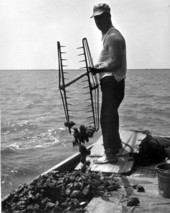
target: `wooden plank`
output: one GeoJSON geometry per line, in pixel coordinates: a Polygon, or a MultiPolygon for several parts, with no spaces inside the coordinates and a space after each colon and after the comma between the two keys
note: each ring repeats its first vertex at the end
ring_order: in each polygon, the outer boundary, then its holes
{"type": "MultiPolygon", "coordinates": [[[[93,171],[98,171],[106,173],[111,173],[126,174],[130,173],[134,164],[134,161],[132,160],[128,160],[131,158],[127,157],[119,157],[118,160],[119,161],[115,164],[96,164],[95,161],[97,158],[92,158],[94,159],[89,158],[90,162],[90,170],[93,171]]],[[[80,169],[80,165],[76,167],[76,169],[80,169]]]]}
{"type": "MultiPolygon", "coordinates": [[[[90,161],[90,170],[93,171],[108,173],[114,173],[127,175],[130,174],[134,165],[134,159],[128,155],[122,156],[123,157],[118,157],[118,162],[114,164],[96,164],[95,162],[99,157],[104,155],[104,151],[102,135],[97,142],[94,145],[91,150],[91,156],[86,159],[90,161]]],[[[123,154],[127,154],[132,151],[132,150],[136,143],[138,133],[131,131],[122,130],[120,133],[121,140],[123,141],[123,147],[124,149],[123,154]]],[[[76,170],[81,169],[82,164],[79,164],[76,168],[76,170]]]]}

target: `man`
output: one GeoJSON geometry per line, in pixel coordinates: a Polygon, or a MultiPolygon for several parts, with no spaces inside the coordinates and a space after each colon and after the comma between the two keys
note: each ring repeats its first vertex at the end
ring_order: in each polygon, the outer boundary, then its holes
{"type": "Polygon", "coordinates": [[[96,64],[94,68],[90,68],[90,71],[94,74],[99,73],[100,82],[102,94],[101,116],[100,120],[103,138],[103,143],[105,151],[105,155],[98,159],[97,163],[117,163],[117,155],[120,151],[122,147],[121,141],[119,133],[119,121],[118,108],[124,97],[125,82],[126,70],[126,44],[124,39],[120,32],[114,27],[111,20],[110,8],[107,4],[101,3],[94,6],[93,15],[96,25],[102,34],[103,48],[100,55],[98,63],[96,64]]]}

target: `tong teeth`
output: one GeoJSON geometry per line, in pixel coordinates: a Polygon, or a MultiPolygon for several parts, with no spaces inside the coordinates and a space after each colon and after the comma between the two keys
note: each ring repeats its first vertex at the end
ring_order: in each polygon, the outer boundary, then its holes
{"type": "Polygon", "coordinates": [[[76,49],[83,49],[83,47],[79,47],[76,49]]]}
{"type": "Polygon", "coordinates": [[[77,55],[79,56],[86,55],[83,53],[79,54],[77,55]]]}

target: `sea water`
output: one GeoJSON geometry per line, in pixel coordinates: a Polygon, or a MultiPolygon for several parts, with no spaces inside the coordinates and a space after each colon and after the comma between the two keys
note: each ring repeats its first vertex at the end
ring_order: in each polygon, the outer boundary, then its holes
{"type": "MultiPolygon", "coordinates": [[[[19,184],[30,182],[33,178],[37,176],[79,150],[72,146],[73,136],[69,134],[68,129],[64,126],[65,116],[58,86],[58,70],[0,70],[0,83],[1,124],[1,189],[2,197],[18,187],[19,184]]],[[[170,70],[128,70],[126,81],[125,97],[119,109],[120,119],[120,129],[150,130],[153,134],[166,135],[170,135],[170,70]]],[[[80,79],[78,84],[74,84],[67,88],[70,93],[71,98],[75,104],[75,111],[72,115],[78,115],[80,125],[85,123],[82,118],[87,116],[83,107],[85,103],[81,103],[82,95],[80,88],[82,83],[80,79]]],[[[79,74],[79,70],[68,70],[69,74],[69,78],[79,74]]],[[[100,129],[89,142],[93,144],[101,134],[100,129]]]]}

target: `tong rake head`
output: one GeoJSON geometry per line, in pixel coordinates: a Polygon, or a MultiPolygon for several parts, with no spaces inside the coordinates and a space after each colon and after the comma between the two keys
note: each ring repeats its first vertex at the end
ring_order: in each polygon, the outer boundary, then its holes
{"type": "Polygon", "coordinates": [[[60,42],[57,42],[58,51],[59,69],[59,85],[60,93],[62,93],[63,107],[64,105],[65,114],[67,122],[70,122],[70,118],[75,116],[74,115],[74,109],[77,110],[77,107],[73,107],[75,106],[73,105],[78,103],[72,103],[70,102],[72,98],[69,94],[68,96],[69,91],[66,90],[66,86],[67,87],[79,80],[83,81],[82,82],[82,83],[88,85],[86,86],[81,85],[80,89],[81,88],[84,90],[89,90],[86,92],[81,93],[87,97],[85,99],[84,96],[81,96],[81,99],[83,99],[85,103],[89,103],[88,104],[85,108],[87,107],[88,109],[85,114],[88,113],[91,115],[85,118],[88,119],[92,120],[91,124],[93,124],[96,131],[99,129],[99,109],[98,105],[97,108],[95,102],[99,102],[98,91],[98,83],[96,78],[90,73],[89,68],[89,67],[93,67],[93,63],[90,51],[87,40],[88,39],[84,38],[82,40],[82,47],[78,47],[77,49],[82,50],[82,53],[78,54],[78,57],[84,57],[79,62],[84,64],[84,65],[81,69],[85,70],[85,73],[81,75],[75,79],[67,83],[66,84],[66,80],[69,80],[64,76],[69,72],[62,69],[68,66],[62,63],[68,59],[62,58],[62,55],[68,53],[64,51],[61,51],[61,48],[66,47],[60,45],[60,42]],[[86,76],[86,80],[81,80],[84,76],[86,76]],[[70,106],[72,106],[72,108],[70,111],[70,106]],[[91,81],[93,82],[93,87],[91,82],[91,81]]]}

